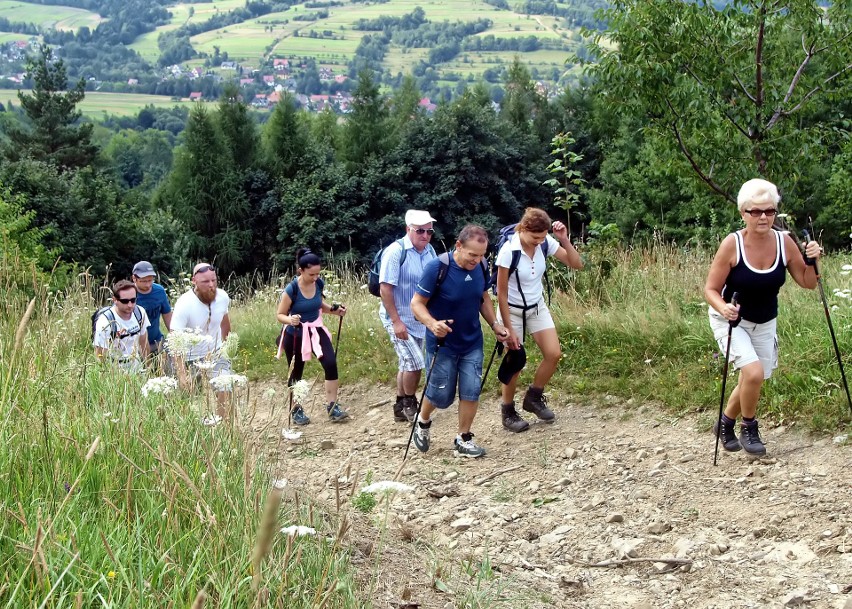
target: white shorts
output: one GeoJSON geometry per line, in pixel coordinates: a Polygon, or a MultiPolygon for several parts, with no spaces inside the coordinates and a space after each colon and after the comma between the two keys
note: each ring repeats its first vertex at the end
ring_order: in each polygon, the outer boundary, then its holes
{"type": "Polygon", "coordinates": [[[402,372],[417,372],[423,370],[425,366],[423,350],[424,338],[415,337],[409,332],[409,336],[407,340],[402,340],[396,337],[392,324],[384,326],[390,337],[391,342],[398,357],[398,370],[402,372]]]}
{"type": "MultiPolygon", "coordinates": [[[[735,369],[739,369],[747,365],[758,361],[762,364],[764,371],[764,379],[769,379],[778,364],[778,349],[776,329],[776,318],[761,324],[745,320],[741,320],[738,326],[732,329],[731,338],[730,363],[735,369]]],[[[725,356],[729,326],[728,321],[710,307],[709,312],[710,325],[723,356],[725,356]]]]}
{"type": "MultiPolygon", "coordinates": [[[[524,316],[526,316],[526,331],[527,335],[531,335],[546,329],[555,328],[554,322],[544,299],[542,299],[537,305],[525,312],[522,309],[510,306],[510,321],[512,328],[517,336],[522,339],[522,335],[524,323],[524,316]]],[[[498,311],[498,319],[503,322],[498,311]]]]}

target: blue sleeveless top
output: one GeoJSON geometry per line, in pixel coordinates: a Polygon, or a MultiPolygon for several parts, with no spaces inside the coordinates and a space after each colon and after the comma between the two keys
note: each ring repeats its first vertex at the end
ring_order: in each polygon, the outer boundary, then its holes
{"type": "MultiPolygon", "coordinates": [[[[319,318],[322,305],[324,282],[322,278],[317,278],[315,295],[311,298],[306,298],[302,293],[298,285],[298,278],[295,278],[284,290],[291,299],[291,303],[290,315],[299,314],[303,322],[314,322],[319,318]]],[[[301,327],[287,326],[286,332],[291,335],[297,333],[297,328],[300,332],[301,327]]]]}
{"type": "Polygon", "coordinates": [[[786,278],[786,270],[787,262],[782,233],[773,229],[776,242],[776,256],[773,264],[769,269],[761,270],[753,268],[746,259],[742,235],[740,231],[734,233],[736,241],[737,263],[730,271],[721,293],[725,302],[730,302],[734,291],[739,293],[740,312],[742,319],[755,323],[765,323],[777,317],[778,309],[778,293],[786,278]]]}

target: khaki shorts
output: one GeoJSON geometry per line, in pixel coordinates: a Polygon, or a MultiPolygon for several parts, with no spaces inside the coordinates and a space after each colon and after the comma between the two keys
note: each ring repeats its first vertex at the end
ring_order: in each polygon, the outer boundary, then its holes
{"type": "MultiPolygon", "coordinates": [[[[730,363],[735,369],[739,369],[747,365],[758,361],[763,365],[764,373],[764,379],[769,379],[778,364],[778,350],[776,324],[776,318],[762,324],[741,320],[738,326],[732,330],[731,337],[730,363]]],[[[710,325],[723,356],[725,355],[729,326],[728,321],[710,307],[709,314],[710,325]]]]}
{"type": "MultiPolygon", "coordinates": [[[[517,336],[521,339],[522,335],[524,322],[524,316],[526,316],[526,331],[527,335],[531,335],[546,329],[555,328],[554,321],[543,298],[536,306],[524,312],[521,308],[510,307],[510,320],[511,326],[517,336]]],[[[503,322],[498,313],[498,319],[503,322]]]]}

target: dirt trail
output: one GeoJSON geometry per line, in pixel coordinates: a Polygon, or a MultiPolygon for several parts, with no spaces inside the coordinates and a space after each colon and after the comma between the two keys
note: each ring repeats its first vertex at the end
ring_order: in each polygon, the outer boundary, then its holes
{"type": "MultiPolygon", "coordinates": [[[[441,608],[498,606],[515,608],[566,607],[688,608],[767,607],[852,608],[852,439],[807,436],[795,428],[763,429],[768,457],[751,462],[741,453],[721,453],[719,467],[712,467],[713,439],[707,418],[670,416],[653,404],[632,404],[610,397],[550,396],[558,420],[553,425],[535,424],[523,434],[511,434],[501,429],[497,397],[492,393],[484,400],[474,425],[477,441],[488,449],[487,457],[475,460],[456,457],[451,448],[456,422],[456,408],[435,415],[431,450],[423,456],[413,446],[400,480],[416,487],[412,493],[395,496],[388,511],[388,535],[378,552],[380,563],[373,600],[375,607],[441,608]],[[646,560],[650,558],[680,559],[669,563],[646,560]]],[[[335,505],[335,478],[343,489],[362,485],[368,472],[373,481],[393,479],[401,462],[409,427],[393,421],[390,403],[370,408],[394,393],[382,386],[344,387],[340,398],[353,417],[345,425],[327,422],[317,400],[306,409],[313,420],[298,443],[278,441],[287,416],[280,404],[286,392],[282,384],[263,382],[252,388],[259,404],[252,430],[263,428],[275,400],[279,421],[266,432],[269,457],[279,459],[286,479],[326,504],[335,505]],[[358,480],[341,479],[347,464],[352,475],[359,471],[358,480]]],[[[375,562],[384,508],[379,506],[351,532],[356,564],[362,561],[367,582],[375,562]]]]}

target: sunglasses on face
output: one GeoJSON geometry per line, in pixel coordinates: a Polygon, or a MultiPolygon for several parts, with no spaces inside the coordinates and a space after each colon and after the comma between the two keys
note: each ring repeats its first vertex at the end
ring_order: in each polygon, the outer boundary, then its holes
{"type": "Polygon", "coordinates": [[[127,304],[136,303],[137,299],[136,297],[128,298],[120,298],[116,297],[115,300],[123,304],[127,304]]]}
{"type": "Polygon", "coordinates": [[[766,210],[754,209],[744,210],[744,213],[748,214],[754,218],[758,218],[764,214],[768,217],[773,217],[777,214],[778,210],[773,208],[771,209],[764,209],[766,210]]]}
{"type": "Polygon", "coordinates": [[[194,276],[200,273],[204,273],[210,271],[214,271],[215,273],[215,268],[211,265],[207,265],[209,266],[204,266],[199,268],[194,272],[193,276],[194,276]]]}
{"type": "Polygon", "coordinates": [[[425,233],[431,235],[435,233],[435,229],[431,228],[427,229],[423,228],[412,228],[410,229],[419,235],[423,235],[425,233]]]}

